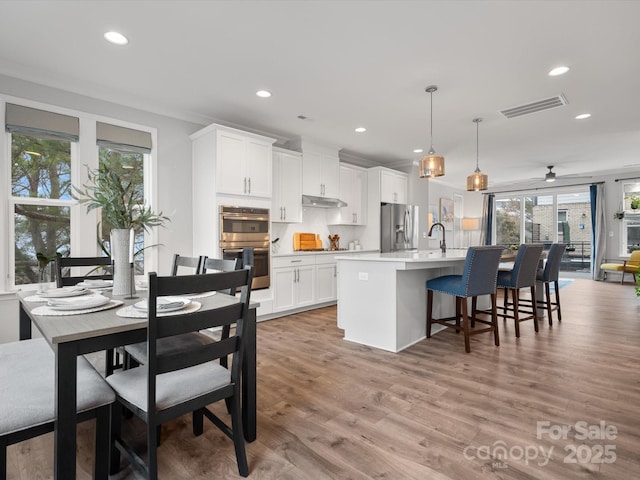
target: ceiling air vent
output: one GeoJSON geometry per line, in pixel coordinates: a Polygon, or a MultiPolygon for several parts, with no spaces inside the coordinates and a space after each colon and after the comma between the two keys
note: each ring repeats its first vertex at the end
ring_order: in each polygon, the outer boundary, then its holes
{"type": "Polygon", "coordinates": [[[507,118],[512,118],[530,114],[566,105],[568,103],[563,93],[560,95],[523,105],[503,110],[499,112],[507,118]]]}

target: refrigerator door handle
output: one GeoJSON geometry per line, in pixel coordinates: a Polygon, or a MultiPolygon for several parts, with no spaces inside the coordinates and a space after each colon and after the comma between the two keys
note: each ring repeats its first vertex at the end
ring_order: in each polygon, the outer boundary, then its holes
{"type": "Polygon", "coordinates": [[[408,231],[412,231],[412,227],[411,225],[409,212],[408,208],[405,208],[404,217],[404,224],[405,226],[403,234],[404,236],[404,240],[405,246],[408,242],[408,240],[407,233],[408,231]]]}

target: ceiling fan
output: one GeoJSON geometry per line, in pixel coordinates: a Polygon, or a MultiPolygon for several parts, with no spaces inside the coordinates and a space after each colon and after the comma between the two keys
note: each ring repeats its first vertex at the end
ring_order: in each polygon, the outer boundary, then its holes
{"type": "Polygon", "coordinates": [[[544,177],[544,182],[553,182],[557,179],[561,180],[564,179],[571,179],[575,180],[580,179],[589,179],[593,177],[589,176],[584,176],[576,174],[568,174],[557,176],[556,172],[553,171],[554,166],[551,165],[546,167],[548,170],[544,177]]]}
{"type": "Polygon", "coordinates": [[[570,181],[572,180],[591,179],[591,176],[585,176],[577,174],[571,174],[559,175],[553,170],[555,166],[551,165],[545,166],[548,170],[543,176],[531,178],[527,180],[523,180],[514,182],[509,182],[499,186],[515,186],[519,187],[524,186],[538,187],[541,188],[541,182],[545,182],[545,184],[554,182],[557,180],[566,180],[570,181]]]}

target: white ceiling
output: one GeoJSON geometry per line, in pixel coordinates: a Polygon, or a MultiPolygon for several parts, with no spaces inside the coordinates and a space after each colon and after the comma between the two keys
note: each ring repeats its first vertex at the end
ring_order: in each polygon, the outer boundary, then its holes
{"type": "Polygon", "coordinates": [[[634,1],[262,1],[0,1],[0,73],[66,90],[204,124],[214,121],[276,136],[281,143],[301,135],[339,147],[344,154],[395,167],[408,166],[419,157],[412,149],[429,147],[429,97],[424,88],[432,83],[440,87],[433,96],[434,148],[446,158],[446,183],[463,188],[465,177],[476,168],[476,129],[472,119],[481,116],[479,160],[481,170],[489,174],[490,185],[545,176],[546,165],[554,165],[558,176],[603,171],[636,174],[640,171],[640,28],[640,2],[634,1]],[[569,105],[509,120],[498,111],[560,94],[565,94],[569,105]],[[114,47],[102,38],[107,29],[120,31],[131,39],[127,47],[114,47]],[[548,77],[547,72],[557,65],[569,65],[571,71],[562,77],[548,77]],[[271,99],[260,99],[254,95],[261,88],[273,92],[271,99]],[[577,122],[575,115],[590,112],[593,117],[577,122]],[[353,132],[358,125],[369,129],[363,135],[353,132]]]}

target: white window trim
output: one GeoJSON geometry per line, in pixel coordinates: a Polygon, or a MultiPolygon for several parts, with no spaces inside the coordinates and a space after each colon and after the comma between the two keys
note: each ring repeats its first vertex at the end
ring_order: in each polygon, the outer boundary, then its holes
{"type": "MultiPolygon", "coordinates": [[[[24,106],[78,117],[80,121],[80,141],[71,143],[71,180],[73,185],[83,185],[87,180],[87,166],[91,169],[98,168],[98,147],[96,143],[96,121],[148,132],[152,135],[152,148],[150,154],[144,154],[144,196],[155,211],[158,205],[157,182],[157,129],[152,127],[29,100],[0,94],[0,116],[2,120],[2,132],[0,132],[0,172],[5,174],[0,176],[0,215],[0,253],[0,289],[0,293],[14,291],[23,287],[14,285],[13,271],[14,253],[14,244],[8,240],[14,240],[13,207],[15,202],[10,197],[9,178],[11,178],[11,147],[9,133],[4,130],[6,102],[24,106]]],[[[96,228],[98,216],[96,211],[89,212],[75,201],[63,200],[51,200],[52,205],[71,205],[70,219],[72,227],[70,242],[74,256],[92,256],[101,254],[96,239],[96,228]]],[[[145,275],[152,271],[157,271],[159,253],[156,247],[145,252],[145,275]]],[[[149,233],[145,232],[145,245],[155,245],[159,243],[158,227],[152,227],[149,233]]],[[[19,199],[19,203],[49,203],[45,199],[34,200],[26,199],[19,199]]]]}

